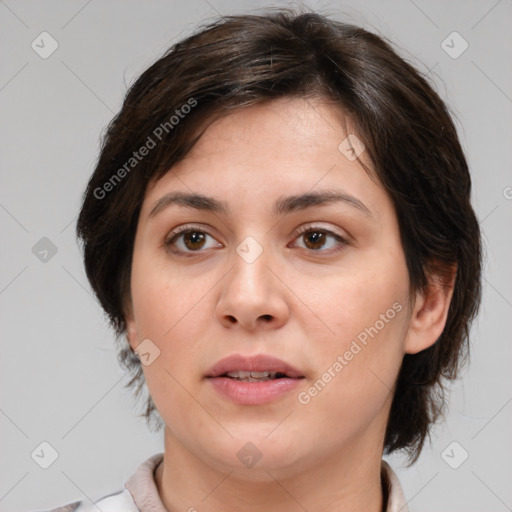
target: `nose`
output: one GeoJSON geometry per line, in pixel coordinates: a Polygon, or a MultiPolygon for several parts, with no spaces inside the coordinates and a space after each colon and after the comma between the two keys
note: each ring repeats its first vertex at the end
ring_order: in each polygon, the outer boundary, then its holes
{"type": "Polygon", "coordinates": [[[256,261],[249,263],[235,253],[233,257],[233,267],[222,281],[223,287],[217,304],[215,313],[218,319],[223,326],[231,329],[236,327],[250,331],[254,331],[259,329],[268,330],[276,329],[287,323],[289,316],[289,305],[286,298],[286,288],[276,276],[277,272],[269,267],[270,260],[262,254],[256,261]]]}

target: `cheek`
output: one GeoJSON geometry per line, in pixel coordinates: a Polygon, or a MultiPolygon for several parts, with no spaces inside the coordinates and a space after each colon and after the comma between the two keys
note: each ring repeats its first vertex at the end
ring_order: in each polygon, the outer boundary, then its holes
{"type": "Polygon", "coordinates": [[[209,283],[207,279],[190,279],[141,259],[134,258],[132,273],[132,298],[137,331],[139,341],[150,339],[156,346],[159,354],[152,364],[143,368],[148,388],[158,409],[165,415],[165,410],[171,407],[175,410],[183,400],[190,407],[190,398],[183,390],[183,386],[189,387],[187,383],[199,376],[198,364],[205,349],[205,326],[211,325],[211,313],[208,313],[205,292],[214,286],[214,282],[209,283]]]}
{"type": "Polygon", "coordinates": [[[146,256],[139,258],[134,258],[132,273],[132,299],[139,337],[149,337],[166,343],[179,337],[184,325],[187,326],[188,338],[194,335],[193,331],[201,323],[199,318],[205,314],[201,306],[205,291],[211,288],[214,283],[209,283],[207,277],[199,279],[190,279],[169,266],[161,265],[157,259],[146,256]]]}
{"type": "Polygon", "coordinates": [[[308,293],[308,305],[324,327],[323,332],[326,342],[321,345],[340,351],[358,337],[363,341],[373,333],[385,337],[392,331],[396,333],[402,332],[401,322],[404,320],[408,295],[408,277],[405,263],[397,262],[385,269],[370,265],[368,269],[360,268],[328,278],[322,283],[317,283],[315,287],[316,293],[308,293]]]}
{"type": "Polygon", "coordinates": [[[195,402],[191,399],[189,391],[199,372],[198,363],[205,348],[202,342],[196,342],[205,338],[205,322],[212,322],[205,307],[206,301],[202,299],[205,293],[212,285],[206,286],[204,280],[186,279],[154,265],[146,265],[147,272],[138,272],[145,265],[134,261],[132,286],[133,304],[139,340],[149,339],[158,347],[159,355],[150,366],[142,366],[148,389],[157,409],[168,427],[174,430],[182,424],[196,423],[203,421],[201,411],[195,409],[195,402]]]}
{"type": "Polygon", "coordinates": [[[324,396],[323,403],[341,400],[355,408],[378,409],[392,388],[403,357],[408,318],[407,300],[408,296],[408,275],[404,260],[391,255],[387,263],[380,259],[380,264],[361,266],[356,271],[329,279],[317,294],[310,294],[308,304],[322,322],[321,327],[313,332],[311,327],[303,326],[315,340],[312,346],[313,367],[317,369],[318,388],[324,396]]]}

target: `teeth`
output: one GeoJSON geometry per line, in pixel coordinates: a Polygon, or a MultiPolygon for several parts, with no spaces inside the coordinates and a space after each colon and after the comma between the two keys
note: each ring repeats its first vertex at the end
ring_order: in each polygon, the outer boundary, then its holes
{"type": "Polygon", "coordinates": [[[275,379],[278,372],[262,371],[263,372],[253,371],[234,371],[226,374],[228,377],[239,380],[248,382],[263,381],[275,379]]]}

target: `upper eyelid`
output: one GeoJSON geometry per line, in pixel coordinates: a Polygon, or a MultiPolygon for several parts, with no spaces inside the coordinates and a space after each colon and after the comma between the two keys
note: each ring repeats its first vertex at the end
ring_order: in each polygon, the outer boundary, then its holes
{"type": "Polygon", "coordinates": [[[204,232],[210,236],[214,236],[209,232],[209,229],[215,229],[211,226],[206,225],[206,229],[203,224],[202,226],[193,224],[183,224],[185,225],[178,226],[167,233],[164,240],[169,240],[173,237],[187,231],[193,231],[204,232]]]}
{"type": "Polygon", "coordinates": [[[293,231],[296,233],[302,234],[303,231],[312,230],[316,229],[328,232],[328,233],[333,234],[342,238],[345,238],[345,234],[339,233],[335,230],[329,227],[322,226],[320,223],[311,222],[313,223],[307,223],[300,226],[293,231]]]}
{"type": "MultiPolygon", "coordinates": [[[[185,224],[172,229],[167,236],[176,235],[188,230],[196,230],[200,232],[204,232],[212,236],[208,231],[208,229],[215,229],[211,226],[207,225],[205,229],[205,225],[185,224]]],[[[297,228],[295,228],[294,233],[300,232],[304,230],[313,229],[317,229],[326,231],[340,236],[344,236],[342,234],[338,233],[332,228],[323,226],[320,223],[314,222],[303,224],[297,228]]]]}

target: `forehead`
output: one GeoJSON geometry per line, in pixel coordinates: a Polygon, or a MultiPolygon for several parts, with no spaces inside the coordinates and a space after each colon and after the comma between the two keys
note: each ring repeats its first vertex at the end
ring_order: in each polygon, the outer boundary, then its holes
{"type": "Polygon", "coordinates": [[[286,97],[264,102],[237,110],[230,114],[222,117],[210,124],[200,139],[186,157],[198,159],[210,156],[214,153],[219,158],[222,152],[232,158],[238,153],[242,154],[248,152],[255,161],[264,160],[269,157],[276,158],[286,154],[286,159],[300,160],[300,156],[313,155],[319,152],[329,150],[336,154],[338,150],[338,143],[346,138],[349,133],[354,133],[351,119],[345,115],[340,106],[319,98],[286,97]]]}
{"type": "MultiPolygon", "coordinates": [[[[367,201],[374,203],[379,197],[371,197],[385,194],[381,186],[371,179],[359,161],[348,157],[346,150],[347,136],[354,137],[353,124],[340,107],[319,99],[293,98],[275,100],[240,109],[211,123],[186,157],[171,168],[169,172],[148,187],[146,199],[153,202],[164,193],[173,190],[227,196],[238,198],[254,195],[266,199],[271,196],[281,196],[285,190],[287,194],[301,194],[319,188],[347,188],[346,193],[366,197],[367,201]]],[[[358,156],[365,165],[372,168],[364,152],[358,156]]]]}

